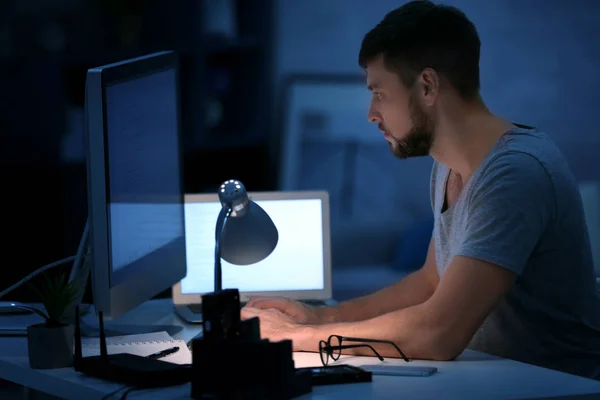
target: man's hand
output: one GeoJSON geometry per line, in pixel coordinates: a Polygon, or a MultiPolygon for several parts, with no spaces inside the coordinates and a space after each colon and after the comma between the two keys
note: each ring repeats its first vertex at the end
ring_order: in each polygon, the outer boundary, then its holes
{"type": "Polygon", "coordinates": [[[285,339],[289,339],[293,341],[293,347],[295,351],[303,349],[303,344],[309,337],[303,334],[304,331],[303,326],[294,321],[291,317],[275,309],[260,309],[246,306],[241,311],[241,318],[245,320],[254,317],[258,317],[260,322],[260,334],[262,339],[268,339],[271,341],[280,341],[285,339]]]}
{"type": "Polygon", "coordinates": [[[298,324],[307,324],[316,325],[321,324],[324,322],[319,314],[319,308],[305,304],[298,301],[280,297],[275,298],[269,297],[258,297],[250,299],[245,308],[268,309],[276,310],[285,315],[298,324]]]}

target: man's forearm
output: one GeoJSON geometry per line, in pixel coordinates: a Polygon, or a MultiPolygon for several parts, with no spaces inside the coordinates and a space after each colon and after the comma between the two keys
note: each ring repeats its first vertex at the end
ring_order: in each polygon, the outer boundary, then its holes
{"type": "MultiPolygon", "coordinates": [[[[318,351],[318,344],[320,340],[327,340],[330,335],[336,335],[359,338],[385,340],[394,342],[408,358],[442,360],[453,358],[456,351],[453,338],[439,323],[439,319],[430,313],[425,304],[419,304],[363,321],[307,326],[295,332],[292,338],[295,351],[318,351]]],[[[389,344],[371,344],[381,356],[397,358],[401,356],[394,347],[389,344]]],[[[344,353],[349,354],[373,356],[373,352],[368,348],[359,348],[344,353]]]]}
{"type": "Polygon", "coordinates": [[[399,281],[370,295],[344,302],[336,306],[326,307],[320,310],[320,315],[323,321],[327,323],[346,322],[352,322],[366,320],[393,311],[423,303],[432,295],[435,289],[431,281],[426,275],[423,268],[408,275],[399,281]]]}

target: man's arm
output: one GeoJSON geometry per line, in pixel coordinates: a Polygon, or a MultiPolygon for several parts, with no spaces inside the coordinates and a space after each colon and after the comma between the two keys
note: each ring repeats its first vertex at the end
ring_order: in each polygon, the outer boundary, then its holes
{"type": "MultiPolygon", "coordinates": [[[[331,334],[361,338],[374,338],[395,342],[409,358],[440,360],[451,360],[461,353],[483,321],[514,282],[515,274],[505,268],[469,257],[457,256],[452,261],[434,294],[425,302],[394,311],[363,321],[306,327],[291,339],[295,342],[295,349],[318,351],[318,341],[327,339],[331,334]]],[[[383,357],[400,357],[395,348],[387,344],[377,344],[373,346],[383,357]]],[[[360,348],[350,353],[362,355],[373,355],[371,349],[360,348]]]]}
{"type": "Polygon", "coordinates": [[[422,268],[408,275],[399,281],[372,294],[348,301],[332,307],[325,307],[319,310],[319,317],[326,323],[362,321],[393,311],[423,303],[431,297],[440,281],[436,266],[434,243],[433,238],[429,245],[425,263],[422,268]]]}

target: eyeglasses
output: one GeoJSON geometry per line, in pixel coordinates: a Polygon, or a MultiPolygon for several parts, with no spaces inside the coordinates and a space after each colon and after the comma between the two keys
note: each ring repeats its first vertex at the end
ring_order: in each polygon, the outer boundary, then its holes
{"type": "Polygon", "coordinates": [[[394,347],[405,361],[409,363],[409,360],[401,350],[394,342],[382,340],[347,337],[336,335],[330,335],[327,341],[320,340],[319,347],[320,356],[323,366],[327,366],[330,358],[335,361],[338,360],[343,350],[348,349],[365,347],[370,349],[381,362],[385,359],[368,343],[373,343],[388,344],[394,347]],[[342,342],[356,342],[362,344],[355,344],[343,345],[342,342]]]}

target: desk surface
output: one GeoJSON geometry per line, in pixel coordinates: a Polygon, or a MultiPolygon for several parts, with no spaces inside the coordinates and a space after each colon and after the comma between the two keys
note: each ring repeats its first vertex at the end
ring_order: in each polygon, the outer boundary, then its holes
{"type": "MultiPolygon", "coordinates": [[[[313,388],[313,393],[299,399],[345,399],[350,398],[373,399],[429,399],[433,398],[456,399],[520,399],[600,393],[600,382],[582,378],[517,362],[466,350],[455,362],[412,361],[411,365],[435,365],[440,372],[432,376],[423,378],[407,377],[374,376],[372,383],[317,387],[313,388]]],[[[45,370],[33,370],[28,366],[26,337],[0,337],[0,378],[8,380],[36,390],[67,399],[99,399],[122,386],[86,377],[69,369],[45,370]]],[[[170,301],[161,300],[148,302],[123,318],[130,324],[182,324],[185,328],[175,337],[188,341],[199,332],[199,325],[186,325],[173,313],[170,301]]],[[[130,392],[128,399],[142,398],[147,399],[189,399],[190,384],[177,387],[130,392]]],[[[296,367],[319,366],[321,362],[317,353],[294,353],[296,367]]],[[[379,363],[377,359],[370,357],[348,357],[341,358],[338,362],[360,365],[379,363]]],[[[404,364],[401,360],[386,360],[386,362],[404,364]]]]}

